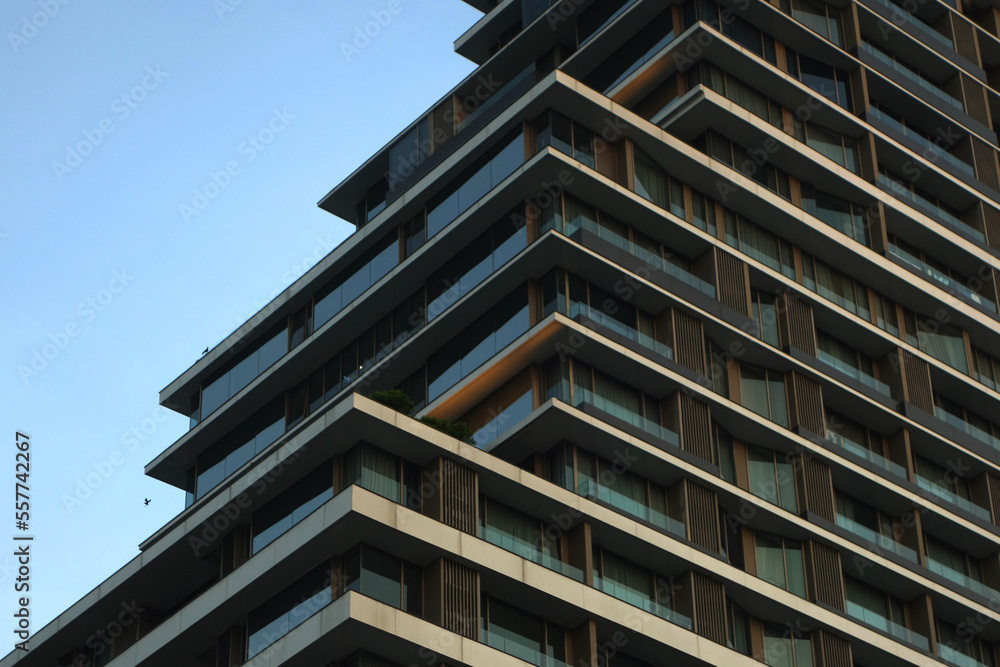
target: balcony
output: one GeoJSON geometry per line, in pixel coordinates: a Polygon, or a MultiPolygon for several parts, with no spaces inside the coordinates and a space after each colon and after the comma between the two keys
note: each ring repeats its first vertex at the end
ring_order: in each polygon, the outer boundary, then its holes
{"type": "Polygon", "coordinates": [[[921,146],[922,150],[922,156],[934,163],[942,160],[955,168],[963,174],[975,180],[976,176],[973,166],[959,159],[931,141],[921,134],[907,127],[887,114],[872,106],[867,113],[870,117],[878,120],[891,127],[898,132],[921,146]]]}
{"type": "Polygon", "coordinates": [[[927,567],[930,571],[943,577],[948,580],[984,597],[991,600],[1000,600],[1000,592],[988,587],[981,582],[953,569],[945,564],[928,557],[927,562],[927,567]]]}
{"type": "Polygon", "coordinates": [[[904,8],[888,0],[873,0],[878,4],[886,8],[893,13],[893,18],[899,17],[906,23],[922,34],[949,50],[955,50],[954,41],[936,30],[915,15],[910,13],[904,8]]]}
{"type": "Polygon", "coordinates": [[[676,263],[671,261],[635,244],[629,239],[622,236],[605,227],[601,227],[594,221],[588,218],[578,218],[579,224],[574,221],[567,221],[565,235],[576,241],[581,241],[581,231],[585,232],[609,243],[644,262],[653,269],[660,271],[698,290],[712,298],[716,298],[716,290],[713,285],[695,276],[685,268],[676,263]]]}
{"type": "Polygon", "coordinates": [[[853,366],[838,359],[832,355],[822,350],[817,350],[817,359],[825,364],[875,390],[887,396],[891,397],[891,391],[888,385],[865,373],[853,366]]]}
{"type": "Polygon", "coordinates": [[[954,505],[987,522],[991,522],[991,518],[990,513],[987,509],[975,504],[969,500],[962,497],[928,479],[918,475],[915,479],[917,486],[924,490],[928,491],[941,499],[954,505]]]}
{"type": "Polygon", "coordinates": [[[952,294],[956,294],[965,300],[993,313],[997,313],[997,307],[995,303],[986,299],[963,284],[939,270],[932,267],[913,255],[890,242],[887,249],[888,253],[900,259],[905,263],[933,281],[939,283],[942,289],[952,294]]]}
{"type": "Polygon", "coordinates": [[[928,215],[942,221],[947,225],[984,244],[986,243],[986,238],[984,233],[972,227],[954,215],[946,211],[936,204],[906,188],[880,172],[877,176],[877,183],[886,191],[928,215]]]}
{"type": "Polygon", "coordinates": [[[992,663],[988,665],[951,647],[944,643],[938,642],[938,653],[941,659],[950,664],[960,667],[992,667],[992,663]]]}
{"type": "Polygon", "coordinates": [[[836,517],[836,524],[867,541],[877,546],[879,550],[893,553],[915,564],[919,564],[919,559],[916,551],[885,536],[872,529],[862,525],[851,519],[838,513],[836,517]]]}
{"type": "Polygon", "coordinates": [[[526,643],[531,640],[521,638],[515,635],[506,635],[498,633],[492,633],[485,629],[481,629],[480,633],[481,641],[485,644],[500,651],[538,667],[570,667],[565,662],[541,652],[526,643]]]}
{"type": "Polygon", "coordinates": [[[895,60],[880,49],[863,40],[859,45],[860,50],[871,55],[874,59],[931,94],[938,99],[960,112],[964,113],[964,106],[961,101],[946,92],[937,85],[928,80],[908,67],[895,60]]]}
{"type": "Polygon", "coordinates": [[[929,642],[927,638],[864,607],[847,599],[847,613],[854,618],[866,624],[884,632],[901,641],[926,651],[930,650],[929,642]]]}
{"type": "Polygon", "coordinates": [[[554,557],[539,551],[538,545],[497,529],[490,526],[480,526],[479,531],[480,538],[494,545],[544,567],[568,577],[580,583],[584,582],[584,575],[582,571],[554,557]]]}
{"type": "Polygon", "coordinates": [[[572,405],[577,408],[585,404],[637,428],[650,435],[676,447],[680,447],[679,436],[669,429],[636,413],[629,409],[591,391],[578,386],[573,388],[573,398],[572,405]]]}
{"type": "Polygon", "coordinates": [[[582,496],[590,498],[595,498],[629,515],[654,525],[682,539],[686,539],[687,532],[684,524],[603,485],[599,485],[591,479],[579,486],[577,493],[582,496]]]}
{"type": "Polygon", "coordinates": [[[667,359],[673,359],[673,349],[669,346],[660,342],[598,309],[594,308],[587,304],[573,300],[570,304],[570,317],[577,321],[581,318],[588,318],[600,326],[642,346],[667,359]]]}
{"type": "Polygon", "coordinates": [[[1000,450],[1000,439],[997,438],[975,426],[948,412],[939,406],[935,406],[935,415],[938,419],[986,444],[995,449],[1000,450]]]}
{"type": "Polygon", "coordinates": [[[598,590],[629,604],[642,609],[674,624],[690,630],[694,627],[691,619],[646,597],[635,590],[621,586],[613,582],[595,575],[594,580],[594,587],[598,590]]]}
{"type": "Polygon", "coordinates": [[[862,458],[875,465],[904,480],[908,479],[907,471],[904,467],[891,461],[862,445],[832,431],[827,433],[827,439],[858,457],[862,458]]]}

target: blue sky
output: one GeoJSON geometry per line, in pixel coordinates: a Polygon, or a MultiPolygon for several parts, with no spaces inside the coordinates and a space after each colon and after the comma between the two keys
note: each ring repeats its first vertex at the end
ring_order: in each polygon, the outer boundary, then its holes
{"type": "MultiPolygon", "coordinates": [[[[353,226],[316,208],[319,199],[474,68],[453,52],[452,42],[482,15],[459,0],[190,0],[178,3],[94,0],[6,0],[0,7],[0,82],[3,131],[0,136],[0,300],[2,304],[0,396],[0,495],[9,505],[0,518],[0,554],[13,554],[15,431],[31,435],[31,630],[35,632],[139,553],[137,545],[183,509],[183,492],[143,476],[143,466],[185,432],[188,419],[158,407],[158,392],[346,237],[353,226]],[[344,49],[373,18],[374,11],[383,21],[363,48],[344,49]]],[[[14,557],[0,555],[0,612],[8,619],[16,606],[14,557]]]]}

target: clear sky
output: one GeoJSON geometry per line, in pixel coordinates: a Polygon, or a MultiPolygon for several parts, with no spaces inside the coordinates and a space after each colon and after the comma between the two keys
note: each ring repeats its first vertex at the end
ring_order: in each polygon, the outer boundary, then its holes
{"type": "Polygon", "coordinates": [[[31,534],[30,608],[34,633],[139,553],[137,545],[183,509],[183,492],[143,476],[143,466],[188,430],[186,418],[158,407],[158,392],[340,242],[354,227],[316,208],[319,199],[474,68],[453,52],[453,42],[482,15],[459,0],[118,0],[5,0],[0,6],[0,127],[0,351],[0,619],[0,656],[9,652],[15,641],[11,617],[17,601],[13,535],[31,534]],[[14,527],[15,432],[30,434],[30,526],[24,534],[14,527]],[[372,11],[383,20],[368,41],[354,39],[373,19],[372,11]]]}

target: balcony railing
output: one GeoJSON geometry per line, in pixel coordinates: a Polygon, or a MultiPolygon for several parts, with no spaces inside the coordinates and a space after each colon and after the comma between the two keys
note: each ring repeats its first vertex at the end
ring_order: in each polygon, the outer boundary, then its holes
{"type": "Polygon", "coordinates": [[[935,406],[935,416],[939,419],[960,430],[970,435],[976,439],[996,449],[1000,450],[1000,440],[988,433],[938,406],[935,406]]]}
{"type": "Polygon", "coordinates": [[[908,252],[891,243],[889,243],[887,252],[901,259],[907,264],[937,283],[947,292],[958,295],[966,300],[994,313],[998,312],[996,304],[984,298],[959,281],[955,280],[941,271],[930,266],[908,252]]]}
{"type": "Polygon", "coordinates": [[[861,50],[872,55],[877,60],[920,87],[929,92],[947,104],[964,113],[964,107],[962,102],[943,90],[936,84],[928,80],[908,67],[897,61],[881,50],[867,42],[862,41],[859,45],[861,50]]]}
{"type": "Polygon", "coordinates": [[[936,30],[919,18],[902,7],[888,0],[875,0],[875,2],[887,8],[894,13],[892,18],[901,17],[904,22],[912,26],[920,32],[937,42],[949,50],[954,50],[954,41],[936,30]]]}
{"type": "Polygon", "coordinates": [[[930,650],[929,639],[852,601],[847,600],[847,613],[860,621],[885,632],[902,641],[926,651],[930,650]]]}
{"type": "Polygon", "coordinates": [[[631,589],[619,585],[596,575],[593,580],[595,588],[631,605],[638,607],[663,619],[689,630],[693,628],[693,623],[690,618],[656,602],[631,589]]]}
{"type": "Polygon", "coordinates": [[[953,569],[945,564],[928,557],[927,562],[927,566],[929,570],[969,590],[985,597],[991,600],[1000,600],[1000,592],[988,587],[984,584],[964,574],[953,569]]]}
{"type": "Polygon", "coordinates": [[[594,497],[630,515],[650,523],[670,533],[685,539],[687,535],[685,524],[630,498],[606,486],[599,485],[591,479],[578,486],[577,493],[585,497],[594,497]]]}
{"type": "Polygon", "coordinates": [[[888,385],[865,373],[859,369],[845,362],[822,350],[817,350],[817,359],[829,366],[851,377],[865,385],[887,396],[891,396],[891,391],[888,385]]]}
{"type": "Polygon", "coordinates": [[[907,470],[902,466],[876,453],[864,446],[837,433],[830,431],[827,435],[827,439],[857,456],[858,456],[902,479],[908,479],[907,470]]]}
{"type": "Polygon", "coordinates": [[[547,655],[528,645],[519,641],[517,637],[493,633],[484,629],[480,631],[481,641],[485,644],[514,657],[523,660],[539,667],[569,667],[565,662],[547,655]]]}
{"type": "Polygon", "coordinates": [[[990,511],[964,498],[928,479],[917,475],[916,480],[917,486],[932,493],[938,497],[988,522],[991,521],[990,511]]]}
{"type": "Polygon", "coordinates": [[[591,391],[578,387],[573,388],[573,407],[578,407],[582,404],[588,404],[634,426],[655,437],[679,447],[680,443],[678,435],[669,429],[632,411],[625,407],[617,404],[610,400],[591,391]]]}
{"type": "Polygon", "coordinates": [[[992,662],[988,665],[951,647],[944,643],[938,642],[938,651],[940,658],[946,662],[959,667],[992,667],[992,662]]]}
{"type": "Polygon", "coordinates": [[[704,293],[712,298],[716,298],[716,290],[713,285],[695,276],[686,269],[671,261],[642,247],[635,244],[629,239],[614,232],[608,228],[599,226],[595,221],[588,218],[577,218],[582,221],[578,224],[574,221],[566,223],[565,235],[572,237],[577,230],[581,229],[608,242],[631,255],[637,257],[652,268],[660,271],[704,293]]]}
{"type": "Polygon", "coordinates": [[[877,176],[877,182],[895,196],[927,214],[941,220],[950,226],[959,230],[980,242],[985,243],[986,239],[984,233],[974,228],[936,204],[919,195],[879,172],[877,176]]]}
{"type": "Polygon", "coordinates": [[[977,177],[973,166],[963,161],[930,141],[923,135],[907,127],[895,119],[872,106],[867,113],[873,117],[890,126],[903,135],[921,145],[923,149],[922,156],[935,163],[940,159],[953,166],[961,172],[973,178],[977,177]]]}
{"type": "Polygon", "coordinates": [[[919,560],[916,551],[872,529],[862,525],[851,519],[838,513],[836,517],[836,524],[869,542],[877,545],[880,550],[893,553],[913,563],[918,564],[919,560]]]}
{"type": "Polygon", "coordinates": [[[673,352],[672,348],[608,315],[602,311],[583,303],[574,301],[570,305],[570,318],[575,318],[579,315],[589,318],[598,324],[669,359],[673,359],[673,352]]]}
{"type": "Polygon", "coordinates": [[[584,582],[583,571],[540,551],[537,544],[522,539],[489,526],[480,526],[479,531],[480,538],[505,550],[509,551],[546,568],[564,575],[578,582],[584,582]]]}

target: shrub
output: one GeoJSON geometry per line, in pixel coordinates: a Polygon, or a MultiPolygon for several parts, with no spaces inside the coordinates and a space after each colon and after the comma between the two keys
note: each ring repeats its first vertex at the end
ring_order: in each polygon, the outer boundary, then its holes
{"type": "Polygon", "coordinates": [[[461,421],[453,422],[444,419],[428,416],[424,416],[419,420],[423,423],[461,441],[466,442],[471,444],[471,439],[473,435],[473,431],[468,425],[461,421]]]}
{"type": "Polygon", "coordinates": [[[398,389],[374,391],[369,397],[373,400],[408,416],[413,412],[415,405],[414,401],[404,392],[398,389]]]}

